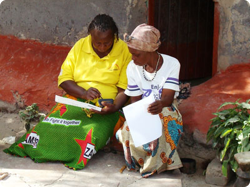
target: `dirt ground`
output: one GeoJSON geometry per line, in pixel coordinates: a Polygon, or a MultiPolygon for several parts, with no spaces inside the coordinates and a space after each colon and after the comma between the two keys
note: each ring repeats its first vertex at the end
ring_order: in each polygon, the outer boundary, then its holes
{"type": "MultiPolygon", "coordinates": [[[[182,173],[182,186],[185,187],[217,187],[216,185],[212,185],[205,183],[204,166],[204,162],[207,160],[201,157],[205,157],[203,156],[207,154],[207,155],[212,154],[208,151],[204,150],[196,150],[198,149],[202,149],[201,147],[199,148],[193,144],[192,146],[186,146],[186,142],[184,145],[183,141],[187,141],[185,139],[180,142],[181,151],[179,151],[180,157],[184,157],[184,156],[188,155],[188,157],[193,158],[196,160],[196,172],[193,174],[186,174],[182,173]],[[199,153],[198,155],[197,152],[203,152],[204,154],[199,157],[199,153]]],[[[1,112],[0,113],[0,126],[1,130],[0,133],[0,140],[3,144],[4,140],[6,141],[6,137],[15,137],[17,133],[23,130],[24,130],[24,124],[22,123],[18,114],[18,112],[9,112],[3,111],[1,112]]],[[[227,186],[230,187],[233,185],[233,181],[227,186]]]]}

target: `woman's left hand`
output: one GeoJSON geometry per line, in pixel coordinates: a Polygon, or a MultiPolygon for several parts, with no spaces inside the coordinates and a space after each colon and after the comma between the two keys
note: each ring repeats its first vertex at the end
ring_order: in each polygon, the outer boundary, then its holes
{"type": "Polygon", "coordinates": [[[163,107],[162,101],[158,100],[156,100],[156,101],[149,105],[148,110],[148,112],[154,115],[159,114],[162,110],[164,106],[163,107]]]}
{"type": "Polygon", "coordinates": [[[148,108],[148,112],[154,115],[157,114],[161,113],[163,108],[166,107],[170,107],[172,105],[174,97],[175,91],[173,90],[167,89],[163,89],[162,91],[161,100],[157,100],[151,104],[150,104],[148,108]]]}

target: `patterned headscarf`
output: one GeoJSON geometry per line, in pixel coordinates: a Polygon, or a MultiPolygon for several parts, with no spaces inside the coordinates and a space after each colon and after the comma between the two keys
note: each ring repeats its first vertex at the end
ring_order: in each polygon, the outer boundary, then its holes
{"type": "Polygon", "coordinates": [[[159,47],[161,43],[160,40],[160,32],[154,27],[143,23],[135,28],[131,35],[128,35],[126,32],[124,35],[124,40],[130,48],[136,49],[137,50],[149,52],[153,52],[157,50],[159,47]]]}

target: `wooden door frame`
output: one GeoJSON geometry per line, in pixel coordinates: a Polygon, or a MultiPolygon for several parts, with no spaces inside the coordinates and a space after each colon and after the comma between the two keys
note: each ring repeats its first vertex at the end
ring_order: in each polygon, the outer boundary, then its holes
{"type": "MultiPolygon", "coordinates": [[[[213,0],[214,4],[214,21],[213,38],[213,49],[212,66],[212,76],[213,76],[217,73],[218,59],[218,51],[219,33],[219,29],[220,21],[219,23],[220,18],[219,5],[218,0],[213,0]]],[[[155,0],[148,0],[148,24],[154,26],[154,16],[155,0]]]]}

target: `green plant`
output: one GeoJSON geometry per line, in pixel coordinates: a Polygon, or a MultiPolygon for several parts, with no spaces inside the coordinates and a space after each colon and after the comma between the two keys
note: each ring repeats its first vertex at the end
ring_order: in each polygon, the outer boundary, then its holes
{"type": "Polygon", "coordinates": [[[229,164],[231,168],[235,173],[237,171],[238,165],[234,158],[234,154],[241,152],[250,151],[250,145],[249,141],[250,137],[250,117],[249,113],[250,105],[249,103],[250,99],[245,102],[239,103],[238,100],[235,102],[227,102],[221,105],[218,109],[216,113],[213,114],[217,117],[211,119],[212,122],[209,129],[207,133],[207,142],[212,140],[212,147],[216,149],[222,163],[222,171],[224,176],[227,176],[227,168],[229,164]],[[228,109],[220,110],[227,105],[228,109]],[[230,108],[228,107],[233,106],[230,108]]]}
{"type": "Polygon", "coordinates": [[[30,106],[27,106],[25,110],[23,110],[19,111],[19,115],[21,119],[25,122],[25,128],[27,132],[30,128],[30,125],[32,121],[39,121],[44,119],[45,115],[44,113],[39,113],[39,108],[36,103],[34,103],[30,106]]]}

